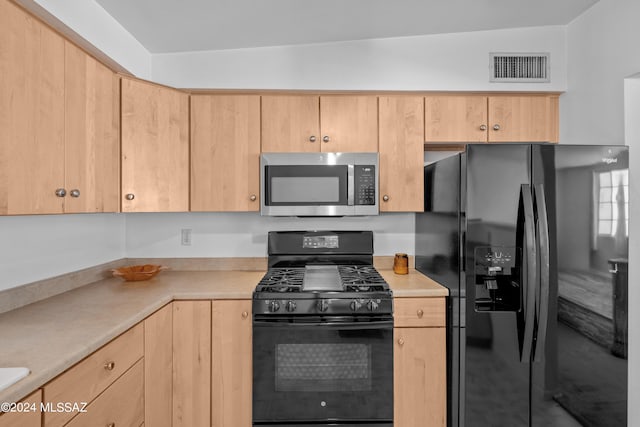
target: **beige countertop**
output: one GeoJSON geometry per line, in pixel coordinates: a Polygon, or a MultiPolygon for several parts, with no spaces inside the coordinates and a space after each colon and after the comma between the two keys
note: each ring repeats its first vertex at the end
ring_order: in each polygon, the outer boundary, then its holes
{"type": "MultiPolygon", "coordinates": [[[[173,300],[220,299],[249,299],[256,285],[263,276],[264,271],[165,271],[153,279],[143,282],[125,282],[115,278],[103,280],[69,291],[0,315],[0,367],[28,367],[32,373],[5,390],[0,391],[0,402],[14,402],[26,396],[157,310],[173,300]]],[[[390,270],[380,270],[383,276],[393,289],[394,297],[435,297],[448,295],[446,289],[414,270],[407,275],[396,275],[390,270]]]]}

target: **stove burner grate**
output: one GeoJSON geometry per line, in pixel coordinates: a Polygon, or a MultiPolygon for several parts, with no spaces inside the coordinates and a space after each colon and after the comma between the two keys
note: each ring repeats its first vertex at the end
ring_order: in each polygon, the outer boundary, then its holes
{"type": "Polygon", "coordinates": [[[257,292],[298,292],[301,290],[304,276],[305,268],[270,268],[267,272],[258,285],[256,289],[257,292]]]}

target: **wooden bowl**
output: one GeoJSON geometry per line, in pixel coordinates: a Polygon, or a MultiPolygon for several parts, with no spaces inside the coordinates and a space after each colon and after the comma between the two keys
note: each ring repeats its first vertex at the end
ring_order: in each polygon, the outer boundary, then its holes
{"type": "Polygon", "coordinates": [[[144,265],[138,265],[121,267],[113,270],[112,271],[113,276],[119,277],[126,281],[142,281],[151,279],[161,271],[169,268],[164,266],[158,265],[146,264],[144,265]]]}

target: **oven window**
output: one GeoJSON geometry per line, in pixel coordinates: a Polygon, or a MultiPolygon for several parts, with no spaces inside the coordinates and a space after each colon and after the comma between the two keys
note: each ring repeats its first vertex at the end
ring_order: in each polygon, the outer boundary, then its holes
{"type": "Polygon", "coordinates": [[[297,392],[370,391],[372,386],[371,369],[371,346],[367,344],[345,344],[321,343],[319,344],[277,344],[276,349],[276,364],[275,383],[276,391],[297,392]]]}
{"type": "Polygon", "coordinates": [[[271,201],[277,203],[285,203],[289,202],[298,203],[325,202],[338,203],[340,200],[340,178],[336,176],[330,176],[328,177],[273,177],[271,180],[271,201]]]}

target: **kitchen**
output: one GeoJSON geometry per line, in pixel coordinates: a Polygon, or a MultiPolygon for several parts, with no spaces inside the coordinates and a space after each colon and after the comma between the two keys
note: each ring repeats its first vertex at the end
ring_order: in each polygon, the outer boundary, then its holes
{"type": "MultiPolygon", "coordinates": [[[[138,76],[180,87],[325,89],[330,90],[448,90],[454,91],[497,90],[487,83],[485,55],[489,51],[549,51],[553,59],[552,83],[535,87],[547,91],[567,91],[561,98],[561,143],[609,143],[634,145],[634,141],[624,140],[622,80],[640,69],[633,55],[618,57],[633,50],[637,32],[631,21],[638,7],[630,2],[600,1],[576,20],[565,26],[503,30],[312,46],[231,51],[197,55],[150,55],[131,37],[116,28],[109,32],[109,20],[98,6],[83,5],[84,10],[54,2],[41,4],[138,76]],[[589,52],[601,53],[603,60],[593,64],[589,52]],[[437,68],[430,58],[442,58],[446,68],[437,68]],[[210,63],[211,67],[185,66],[191,60],[193,64],[210,63]],[[268,57],[270,62],[256,73],[255,63],[264,64],[268,57]],[[361,58],[364,46],[373,51],[361,58]],[[285,58],[296,59],[295,68],[285,58]],[[586,74],[580,67],[589,67],[592,71],[586,74]],[[292,75],[291,69],[302,70],[292,75]]],[[[125,257],[215,257],[236,256],[265,257],[266,231],[277,229],[305,229],[358,228],[374,230],[377,255],[391,255],[396,252],[413,252],[413,219],[411,214],[395,213],[361,219],[323,220],[276,218],[265,219],[251,213],[76,215],[37,217],[2,217],[0,223],[2,234],[2,270],[8,276],[2,287],[12,287],[125,257]],[[181,229],[192,229],[192,246],[179,245],[181,229]],[[37,259],[38,269],[32,268],[37,259]]],[[[638,385],[633,376],[634,350],[631,354],[630,402],[638,385]]],[[[499,90],[531,90],[518,85],[507,84],[499,90]]],[[[633,415],[636,408],[630,405],[630,421],[640,419],[633,415]]],[[[631,289],[630,306],[636,300],[631,289]]],[[[632,309],[630,321],[633,325],[635,313],[632,309]]]]}

